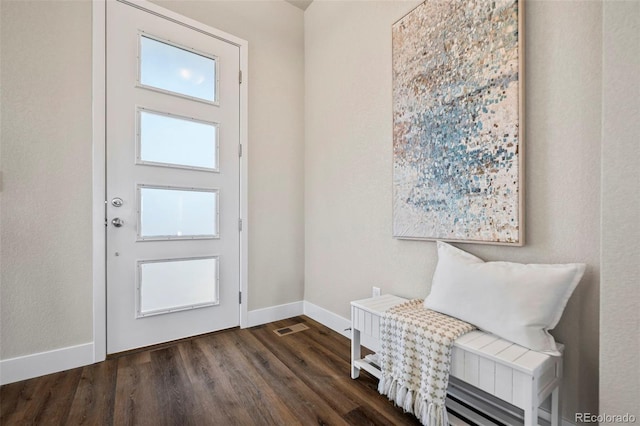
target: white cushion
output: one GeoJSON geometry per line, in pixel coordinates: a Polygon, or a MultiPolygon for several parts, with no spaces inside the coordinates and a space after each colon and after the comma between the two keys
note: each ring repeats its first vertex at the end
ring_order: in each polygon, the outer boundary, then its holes
{"type": "Polygon", "coordinates": [[[438,242],[438,261],[434,274],[430,293],[423,303],[425,307],[460,319],[474,325],[483,330],[533,350],[559,355],[554,338],[547,332],[556,326],[571,295],[583,275],[585,268],[585,264],[524,264],[505,262],[486,262],[475,256],[443,242],[438,242]]]}

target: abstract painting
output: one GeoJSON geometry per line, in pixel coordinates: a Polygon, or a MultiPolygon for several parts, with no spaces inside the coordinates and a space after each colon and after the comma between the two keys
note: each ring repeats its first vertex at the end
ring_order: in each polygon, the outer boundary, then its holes
{"type": "Polygon", "coordinates": [[[424,2],[392,26],[393,64],[393,237],[403,238],[519,245],[523,245],[523,187],[522,112],[523,98],[521,22],[517,0],[435,0],[424,2]]]}

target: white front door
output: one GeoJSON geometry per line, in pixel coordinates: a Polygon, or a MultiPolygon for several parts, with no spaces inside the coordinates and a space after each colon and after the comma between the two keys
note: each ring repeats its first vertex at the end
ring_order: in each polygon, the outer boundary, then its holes
{"type": "Polygon", "coordinates": [[[239,143],[240,114],[239,47],[177,21],[119,1],[108,1],[107,6],[107,143],[106,214],[107,222],[107,353],[114,353],[231,327],[239,325],[240,257],[240,176],[239,143]]]}

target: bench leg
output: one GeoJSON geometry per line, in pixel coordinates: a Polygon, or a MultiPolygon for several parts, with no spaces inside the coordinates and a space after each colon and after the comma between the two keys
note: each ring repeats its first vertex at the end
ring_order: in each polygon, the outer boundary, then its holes
{"type": "Polygon", "coordinates": [[[361,359],[360,333],[360,331],[352,327],[351,348],[351,378],[355,379],[359,377],[360,369],[355,365],[355,361],[361,359]]]}
{"type": "Polygon", "coordinates": [[[561,416],[560,393],[560,385],[552,391],[551,398],[551,426],[560,426],[561,422],[561,416]]]}
{"type": "Polygon", "coordinates": [[[562,414],[561,393],[562,387],[563,365],[563,361],[560,356],[556,361],[556,372],[557,384],[552,392],[551,397],[551,426],[560,426],[562,423],[562,414]]]}
{"type": "Polygon", "coordinates": [[[537,407],[530,407],[529,409],[525,409],[524,412],[524,426],[537,426],[538,424],[538,411],[537,407]]]}

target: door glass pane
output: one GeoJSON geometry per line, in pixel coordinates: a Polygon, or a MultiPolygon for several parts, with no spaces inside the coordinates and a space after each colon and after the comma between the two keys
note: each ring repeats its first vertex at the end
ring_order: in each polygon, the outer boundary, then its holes
{"type": "Polygon", "coordinates": [[[206,258],[139,262],[138,309],[138,316],[143,316],[218,304],[218,257],[206,258]]]}
{"type": "Polygon", "coordinates": [[[181,167],[211,170],[218,170],[217,157],[217,124],[198,121],[140,109],[139,114],[140,123],[139,150],[141,163],[163,164],[181,167]]]}
{"type": "Polygon", "coordinates": [[[218,237],[218,191],[203,189],[183,189],[139,186],[140,211],[139,220],[139,239],[143,240],[150,239],[177,239],[214,238],[218,237]]]}
{"type": "Polygon", "coordinates": [[[140,83],[145,86],[149,86],[154,88],[204,100],[211,102],[215,102],[217,98],[216,93],[216,59],[198,53],[144,36],[140,36],[140,83]]]}

